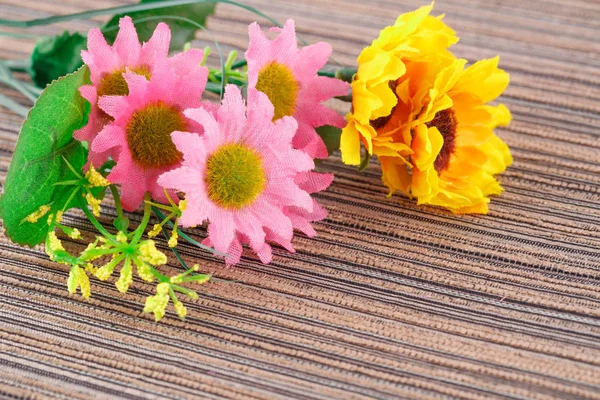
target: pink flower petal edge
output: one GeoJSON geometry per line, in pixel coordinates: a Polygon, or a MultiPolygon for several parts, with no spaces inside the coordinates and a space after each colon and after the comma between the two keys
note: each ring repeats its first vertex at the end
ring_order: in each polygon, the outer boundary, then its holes
{"type": "Polygon", "coordinates": [[[332,51],[331,47],[328,43],[322,42],[298,49],[295,28],[293,20],[287,20],[282,28],[273,28],[272,31],[278,32],[278,36],[272,40],[268,39],[257,23],[249,25],[249,46],[245,55],[248,65],[248,82],[249,88],[255,88],[257,83],[260,71],[267,65],[274,61],[287,66],[292,72],[299,86],[294,117],[298,123],[298,129],[295,135],[293,143],[295,147],[303,150],[313,158],[326,158],[328,154],[325,145],[314,128],[324,125],[331,125],[341,128],[346,124],[343,116],[325,106],[323,102],[333,97],[346,95],[349,91],[349,84],[338,79],[317,76],[317,72],[325,65],[332,51]]]}

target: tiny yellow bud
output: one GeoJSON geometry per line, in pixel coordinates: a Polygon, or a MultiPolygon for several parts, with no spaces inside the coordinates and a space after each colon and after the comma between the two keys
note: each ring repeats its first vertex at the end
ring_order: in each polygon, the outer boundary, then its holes
{"type": "Polygon", "coordinates": [[[57,223],[61,223],[63,219],[63,212],[59,210],[58,212],[57,210],[55,221],[57,223]]]}
{"type": "Polygon", "coordinates": [[[171,248],[176,247],[178,243],[178,233],[176,229],[174,229],[168,242],[168,246],[171,248]]]}
{"type": "Polygon", "coordinates": [[[155,224],[153,228],[149,233],[148,231],[148,236],[151,238],[155,237],[161,232],[162,228],[163,227],[159,224],[155,224]]]}
{"type": "Polygon", "coordinates": [[[100,208],[101,200],[95,198],[91,193],[87,193],[85,197],[89,205],[91,206],[93,215],[97,217],[101,216],[100,215],[100,208]]]}
{"type": "Polygon", "coordinates": [[[69,276],[67,283],[67,287],[70,294],[74,294],[79,286],[81,293],[84,298],[89,299],[91,295],[91,291],[89,279],[86,273],[83,269],[78,266],[73,266],[70,271],[69,276]]]}
{"type": "Polygon", "coordinates": [[[99,279],[103,281],[107,280],[112,274],[117,264],[121,261],[121,257],[118,258],[113,255],[113,259],[108,263],[101,267],[96,271],[95,276],[99,279]]]}
{"type": "Polygon", "coordinates": [[[199,271],[200,268],[198,264],[194,264],[196,265],[193,265],[192,270],[196,272],[199,271]]]}
{"type": "Polygon", "coordinates": [[[164,315],[169,300],[169,296],[165,294],[158,294],[156,295],[147,297],[145,304],[144,311],[148,313],[153,312],[155,317],[156,322],[160,321],[164,315]]]}
{"type": "Polygon", "coordinates": [[[158,294],[164,295],[169,293],[170,285],[170,284],[166,282],[161,282],[163,283],[159,283],[156,288],[158,294]]]}
{"type": "Polygon", "coordinates": [[[126,293],[129,287],[133,280],[132,275],[132,270],[130,261],[126,263],[123,267],[120,272],[120,277],[115,284],[118,290],[122,293],[126,293]]]}
{"type": "Polygon", "coordinates": [[[185,200],[180,200],[179,203],[178,207],[182,212],[186,210],[187,206],[187,199],[183,199],[185,200]]]}
{"type": "Polygon", "coordinates": [[[120,231],[117,233],[116,240],[121,243],[126,243],[128,238],[127,239],[127,235],[124,232],[120,231]]]}
{"type": "Polygon", "coordinates": [[[90,165],[90,169],[88,171],[85,176],[88,181],[92,187],[105,187],[110,185],[110,182],[102,175],[94,169],[93,165],[90,165]]]}
{"type": "Polygon", "coordinates": [[[73,228],[69,234],[68,236],[71,238],[76,240],[81,238],[81,234],[79,230],[77,228],[73,228]]]}
{"type": "Polygon", "coordinates": [[[85,271],[87,272],[95,275],[98,269],[96,266],[91,263],[87,263],[85,267],[85,271]]]}
{"type": "Polygon", "coordinates": [[[46,249],[47,253],[50,252],[54,252],[60,250],[65,250],[60,239],[59,239],[54,231],[53,231],[48,234],[48,238],[49,250],[48,248],[46,249]]]}
{"type": "Polygon", "coordinates": [[[184,319],[185,318],[187,314],[187,310],[183,303],[178,301],[174,305],[175,310],[178,315],[181,319],[184,319]]]}
{"type": "Polygon", "coordinates": [[[154,266],[163,265],[167,263],[167,258],[165,254],[156,249],[154,241],[150,240],[146,240],[140,244],[139,248],[139,252],[141,255],[143,260],[154,266]]]}
{"type": "Polygon", "coordinates": [[[50,210],[50,206],[46,205],[42,205],[44,206],[39,207],[39,209],[32,213],[27,216],[24,220],[30,223],[34,223],[38,221],[41,217],[45,216],[50,210]]]}
{"type": "Polygon", "coordinates": [[[109,268],[107,268],[108,264],[101,267],[96,270],[95,275],[97,278],[103,281],[107,280],[112,274],[113,270],[109,268]]]}
{"type": "Polygon", "coordinates": [[[142,261],[136,261],[138,276],[142,279],[147,282],[153,282],[154,280],[154,275],[153,275],[150,267],[142,261]]]}

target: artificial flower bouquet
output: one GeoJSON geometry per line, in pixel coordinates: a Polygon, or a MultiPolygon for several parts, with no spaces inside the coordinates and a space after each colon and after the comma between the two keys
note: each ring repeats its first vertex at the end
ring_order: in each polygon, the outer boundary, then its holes
{"type": "Polygon", "coordinates": [[[80,55],[83,65],[75,71],[51,82],[42,92],[23,124],[0,204],[5,232],[15,243],[32,246],[43,243],[51,260],[70,266],[67,291],[91,297],[90,276],[102,280],[114,279],[116,288],[124,294],[132,284],[134,273],[144,281],[157,283],[156,294],[147,298],[144,309],[160,321],[170,301],[181,319],[187,312],[179,297],[197,298],[189,284],[208,282],[211,276],[199,272],[199,266],[188,267],[175,250],[180,239],[222,256],[227,266],[239,263],[244,244],[265,264],[272,260],[272,244],[293,252],[294,231],[313,237],[317,233],[311,223],[324,219],[328,212],[311,196],[328,188],[334,175],[315,171],[315,162],[340,149],[343,162],[364,169],[373,155],[378,157],[389,194],[399,191],[421,203],[444,207],[455,213],[487,213],[489,196],[503,191],[495,177],[512,162],[507,145],[493,133],[495,128],[510,123],[510,113],[504,105],[488,105],[508,86],[509,76],[498,68],[498,58],[476,62],[468,67],[449,50],[459,39],[440,17],[430,16],[433,4],[400,16],[393,26],[386,27],[359,56],[356,68],[324,69],[333,50],[324,42],[299,47],[293,19],[267,33],[256,23],[249,24],[249,45],[243,61],[233,51],[218,69],[206,67],[210,49],[195,49],[181,40],[181,28],[194,21],[174,16],[175,28],[161,21],[141,44],[136,25],[153,19],[139,15],[118,17],[118,29],[90,29],[80,55]],[[97,231],[79,255],[65,249],[64,240],[86,240],[78,229],[64,223],[63,214],[73,208],[81,210],[97,231]],[[174,277],[160,273],[168,258],[152,238],[162,233],[185,270],[174,277]],[[100,223],[101,203],[109,190],[116,208],[111,229],[100,223]],[[352,101],[345,119],[326,102],[335,97],[352,101]],[[206,227],[206,237],[200,243],[184,232],[185,227],[206,227]],[[141,221],[134,227],[125,213],[143,209],[141,221]],[[207,91],[220,95],[220,101],[210,100],[207,91]]]}

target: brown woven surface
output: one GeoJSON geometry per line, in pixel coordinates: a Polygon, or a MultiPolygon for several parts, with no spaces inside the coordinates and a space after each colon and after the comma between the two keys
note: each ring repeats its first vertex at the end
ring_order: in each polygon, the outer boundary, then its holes
{"type": "MultiPolygon", "coordinates": [[[[462,38],[455,52],[471,61],[500,54],[502,67],[511,73],[511,85],[501,99],[513,110],[514,122],[498,134],[510,144],[516,163],[500,178],[507,192],[492,202],[489,216],[457,216],[431,208],[417,208],[411,200],[396,196],[387,200],[376,162],[361,176],[334,156],[323,168],[336,173],[335,184],[318,198],[329,209],[330,217],[317,225],[318,239],[295,238],[296,255],[277,249],[272,265],[262,265],[249,254],[238,267],[229,269],[188,245],[181,246],[185,259],[236,283],[212,283],[200,288],[200,299],[190,305],[188,320],[183,324],[171,311],[159,325],[141,312],[143,300],[154,288],[137,280],[128,294],[120,295],[112,284],[93,281],[91,302],[68,296],[65,285],[69,269],[48,261],[42,249],[24,249],[0,238],[0,396],[48,398],[268,398],[339,399],[416,397],[505,398],[600,398],[600,6],[599,1],[439,0],[435,7],[462,38]]],[[[330,40],[338,63],[350,66],[361,49],[400,13],[424,4],[420,1],[303,0],[299,1],[252,0],[247,2],[281,20],[294,16],[300,34],[306,41],[330,40]]],[[[123,4],[118,0],[0,0],[0,16],[23,19],[123,4]]],[[[208,26],[225,47],[246,48],[246,25],[254,16],[222,4],[208,26]]],[[[4,181],[22,119],[0,109],[0,182],[4,181]]],[[[23,59],[32,51],[33,40],[0,38],[0,59],[23,59]]],[[[50,34],[66,29],[86,30],[104,19],[34,28],[27,33],[50,34]]],[[[79,214],[70,214],[66,220],[85,232],[93,231],[79,214]]],[[[16,95],[4,86],[1,93],[16,95]]]]}

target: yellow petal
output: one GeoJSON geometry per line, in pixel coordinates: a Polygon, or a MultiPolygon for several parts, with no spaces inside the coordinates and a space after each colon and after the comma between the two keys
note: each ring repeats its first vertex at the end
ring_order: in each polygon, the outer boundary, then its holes
{"type": "Polygon", "coordinates": [[[355,127],[354,122],[351,121],[342,131],[340,141],[340,148],[342,157],[342,161],[346,164],[351,165],[359,165],[361,160],[360,149],[360,134],[355,127]]]}
{"type": "Polygon", "coordinates": [[[433,165],[443,145],[444,141],[443,137],[436,127],[427,128],[423,123],[414,127],[414,136],[412,142],[412,148],[414,153],[412,157],[412,161],[417,168],[423,171],[433,167],[433,165]]]}
{"type": "Polygon", "coordinates": [[[498,97],[507,87],[510,79],[508,73],[498,68],[499,57],[480,61],[472,65],[465,70],[460,79],[454,87],[452,91],[463,92],[468,92],[477,97],[482,103],[486,103],[498,97]]]}
{"type": "Polygon", "coordinates": [[[381,157],[379,158],[382,169],[382,180],[389,190],[389,195],[391,195],[398,190],[410,196],[411,176],[408,171],[406,163],[401,159],[397,157],[381,157]]]}

